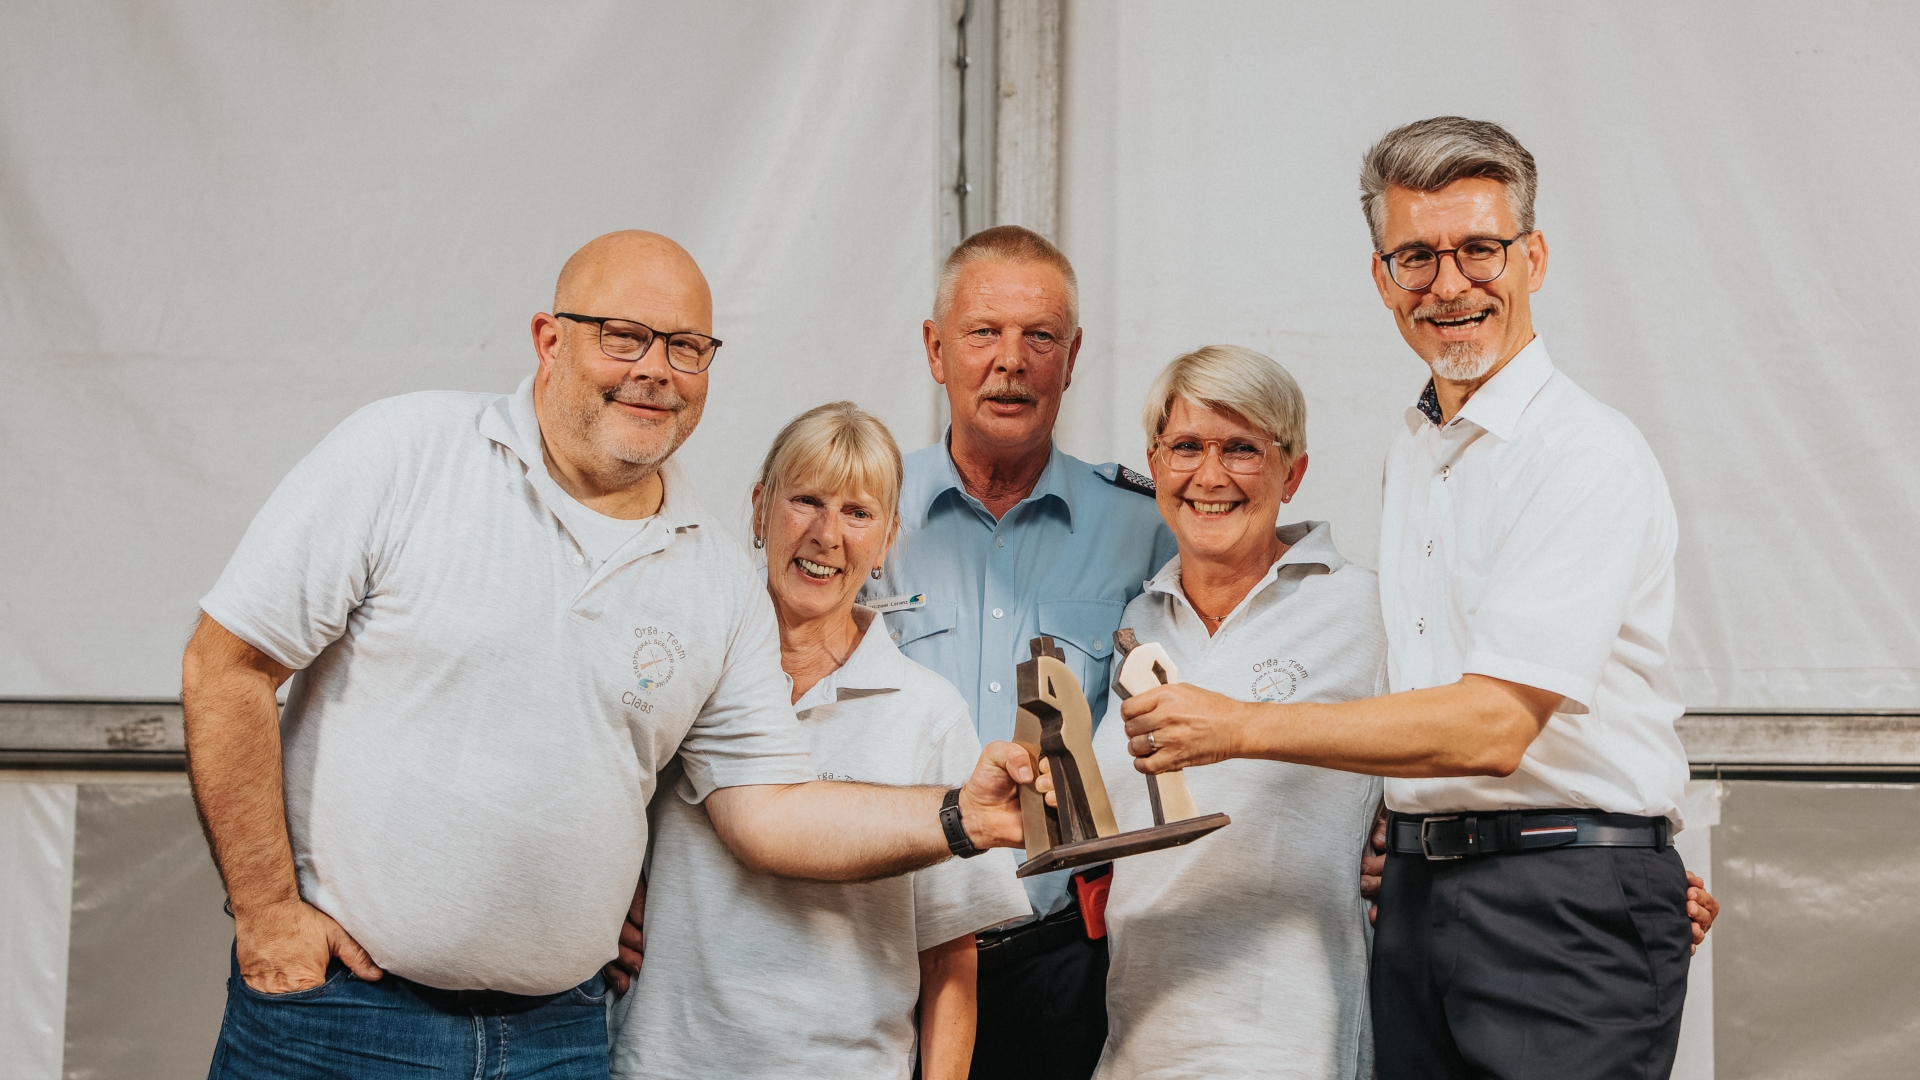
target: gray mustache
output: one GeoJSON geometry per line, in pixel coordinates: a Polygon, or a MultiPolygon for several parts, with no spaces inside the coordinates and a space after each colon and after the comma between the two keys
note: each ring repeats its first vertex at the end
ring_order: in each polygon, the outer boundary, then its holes
{"type": "Polygon", "coordinates": [[[1031,387],[1017,380],[1005,380],[983,387],[976,395],[976,401],[1013,398],[1035,403],[1039,396],[1031,387]]]}
{"type": "Polygon", "coordinates": [[[1498,303],[1487,303],[1483,304],[1463,299],[1449,301],[1435,301],[1419,306],[1411,315],[1411,321],[1418,321],[1432,318],[1475,314],[1484,310],[1494,314],[1498,313],[1498,303]]]}

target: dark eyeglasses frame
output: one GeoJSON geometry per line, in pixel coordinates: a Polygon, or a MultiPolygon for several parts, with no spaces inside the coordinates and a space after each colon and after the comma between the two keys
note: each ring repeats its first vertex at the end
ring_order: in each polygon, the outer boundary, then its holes
{"type": "Polygon", "coordinates": [[[667,341],[665,352],[668,364],[675,370],[690,374],[702,374],[709,368],[723,342],[710,336],[689,331],[663,332],[634,320],[615,317],[595,317],[557,311],[553,317],[595,325],[603,353],[611,359],[627,363],[635,363],[648,352],[655,341],[664,337],[667,341]],[[639,355],[631,358],[618,356],[608,352],[604,344],[604,324],[608,321],[616,321],[639,327],[650,335],[639,355]],[[705,361],[700,368],[689,369],[673,361],[672,339],[677,337],[693,338],[706,343],[706,348],[702,351],[705,361]]]}
{"type": "Polygon", "coordinates": [[[1500,244],[1502,257],[1499,269],[1490,276],[1482,278],[1474,276],[1467,271],[1458,254],[1460,248],[1438,250],[1422,245],[1411,245],[1389,253],[1375,253],[1386,265],[1390,278],[1399,287],[1406,291],[1420,292],[1430,289],[1439,276],[1440,260],[1446,256],[1452,255],[1457,269],[1466,280],[1481,284],[1498,279],[1503,273],[1508,263],[1510,246],[1531,234],[1524,232],[1509,239],[1490,237],[1478,237],[1468,240],[1467,244],[1491,242],[1500,244]],[[1409,287],[1400,282],[1396,270],[1396,259],[1401,255],[1413,251],[1426,251],[1432,253],[1436,258],[1433,280],[1418,288],[1409,287]]]}

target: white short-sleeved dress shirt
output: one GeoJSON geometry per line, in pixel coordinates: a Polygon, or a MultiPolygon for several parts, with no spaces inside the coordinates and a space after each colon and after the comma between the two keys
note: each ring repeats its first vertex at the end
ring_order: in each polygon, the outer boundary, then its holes
{"type": "Polygon", "coordinates": [[[1383,614],[1390,647],[1389,680],[1394,691],[1450,684],[1473,672],[1561,694],[1563,700],[1512,776],[1387,780],[1388,806],[1409,813],[1526,808],[1583,808],[1669,818],[1678,830],[1688,766],[1674,723],[1684,710],[1667,647],[1674,614],[1675,513],[1662,471],[1638,428],[1555,369],[1537,338],[1476,391],[1445,426],[1430,388],[1408,411],[1386,459],[1380,565],[1383,614]]]}
{"type": "MultiPolygon", "coordinates": [[[[1107,990],[1109,1036],[1096,1077],[1108,1080],[1266,1076],[1359,1080],[1371,1075],[1372,1049],[1367,1006],[1368,938],[1359,882],[1363,846],[1381,796],[1378,778],[1296,764],[1236,759],[1184,771],[1200,811],[1228,813],[1232,824],[1191,844],[1116,861],[1106,915],[1110,944],[1107,990]]],[[[1337,702],[1374,696],[1384,691],[1385,644],[1375,575],[1342,559],[1324,522],[1304,522],[1277,530],[1291,547],[1211,637],[1182,594],[1177,557],[1127,607],[1123,625],[1166,647],[1182,680],[1248,702],[1337,702]]],[[[1144,779],[1133,766],[1123,725],[1114,719],[1095,733],[1094,748],[1119,827],[1128,830],[1153,825],[1144,779]]],[[[1107,715],[1119,716],[1117,693],[1107,715]]]]}
{"type": "MultiPolygon", "coordinates": [[[[919,993],[918,952],[1029,912],[1010,850],[995,849],[969,860],[951,859],[908,875],[864,883],[825,883],[776,878],[746,869],[722,843],[690,790],[664,790],[656,800],[646,915],[648,956],[631,992],[613,1007],[613,1076],[627,1078],[873,1077],[903,1079],[913,1074],[917,1044],[914,1010],[919,993]]],[[[945,680],[900,654],[877,616],[844,666],[810,689],[796,705],[818,778],[889,785],[962,785],[981,750],[963,700],[945,680]]]]}
{"type": "Polygon", "coordinates": [[[290,472],[259,513],[202,608],[215,621],[297,673],[281,717],[288,824],[302,897],[339,921],[384,969],[435,987],[547,994],[580,984],[611,958],[647,845],[646,807],[660,770],[677,757],[697,798],[722,785],[806,782],[814,774],[790,702],[770,603],[743,550],[702,512],[681,472],[668,462],[663,507],[602,560],[574,538],[553,509],[567,498],[546,472],[529,379],[514,396],[426,392],[377,402],[351,416],[290,472]]]}

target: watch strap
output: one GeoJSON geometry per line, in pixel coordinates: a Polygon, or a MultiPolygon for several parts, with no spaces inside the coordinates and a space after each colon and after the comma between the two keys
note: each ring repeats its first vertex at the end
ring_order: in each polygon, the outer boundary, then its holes
{"type": "Polygon", "coordinates": [[[964,859],[982,854],[984,850],[974,845],[966,833],[958,803],[961,789],[953,788],[946,793],[939,815],[944,834],[947,840],[949,849],[954,855],[964,859]]]}

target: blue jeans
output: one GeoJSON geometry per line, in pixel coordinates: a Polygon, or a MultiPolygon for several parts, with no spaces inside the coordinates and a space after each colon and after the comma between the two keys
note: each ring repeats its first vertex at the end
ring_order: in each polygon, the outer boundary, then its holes
{"type": "Polygon", "coordinates": [[[607,1080],[609,1068],[605,985],[598,974],[576,988],[549,996],[527,997],[490,991],[446,992],[387,974],[377,982],[362,981],[334,959],[323,985],[287,994],[269,995],[245,985],[235,959],[232,964],[226,1009],[208,1080],[486,1080],[607,1080]]]}

